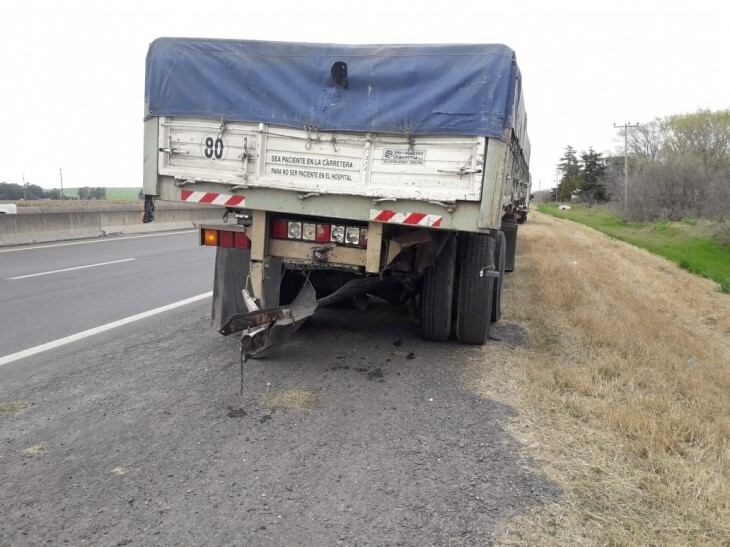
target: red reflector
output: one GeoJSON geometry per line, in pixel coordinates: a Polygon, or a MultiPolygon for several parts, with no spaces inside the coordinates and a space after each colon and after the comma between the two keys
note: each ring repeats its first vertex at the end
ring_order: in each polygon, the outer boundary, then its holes
{"type": "Polygon", "coordinates": [[[240,249],[249,249],[250,245],[249,239],[245,233],[241,232],[235,232],[234,244],[235,248],[240,249]]]}
{"type": "Polygon", "coordinates": [[[227,248],[232,248],[234,245],[234,232],[228,231],[219,231],[219,246],[227,248]]]}
{"type": "Polygon", "coordinates": [[[321,242],[328,243],[330,240],[331,226],[328,224],[317,224],[315,242],[321,242]]]}
{"type": "Polygon", "coordinates": [[[288,238],[288,222],[285,220],[278,219],[273,221],[271,229],[271,236],[275,238],[280,238],[284,239],[288,238]]]}

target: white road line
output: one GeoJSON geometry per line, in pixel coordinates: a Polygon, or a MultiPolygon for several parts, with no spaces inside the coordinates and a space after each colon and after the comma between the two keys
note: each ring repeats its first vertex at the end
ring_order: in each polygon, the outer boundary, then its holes
{"type": "Polygon", "coordinates": [[[100,243],[117,241],[133,239],[155,237],[175,235],[196,232],[198,230],[180,230],[180,231],[156,233],[132,236],[116,237],[111,237],[99,239],[52,244],[38,245],[19,247],[14,247],[6,249],[0,249],[0,253],[5,253],[40,249],[88,244],[100,243]]]}
{"type": "Polygon", "coordinates": [[[136,260],[136,258],[126,258],[117,260],[97,263],[66,268],[31,274],[17,276],[6,278],[9,280],[17,280],[31,278],[48,275],[96,267],[132,261],[136,260]]]}
{"type": "Polygon", "coordinates": [[[6,365],[21,359],[54,349],[131,323],[208,298],[212,296],[212,290],[192,297],[134,315],[96,327],[40,345],[15,353],[0,357],[0,366],[6,365]]]}

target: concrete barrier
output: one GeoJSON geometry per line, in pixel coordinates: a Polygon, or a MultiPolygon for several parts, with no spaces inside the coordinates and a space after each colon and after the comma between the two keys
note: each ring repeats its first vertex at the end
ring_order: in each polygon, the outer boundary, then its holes
{"type": "Polygon", "coordinates": [[[155,221],[147,224],[142,223],[143,204],[124,204],[120,205],[104,203],[97,206],[74,207],[70,206],[32,207],[18,207],[18,215],[0,215],[0,246],[27,244],[96,237],[117,234],[129,234],[191,228],[197,223],[219,221],[224,213],[224,208],[185,204],[157,202],[156,207],[155,221]]]}

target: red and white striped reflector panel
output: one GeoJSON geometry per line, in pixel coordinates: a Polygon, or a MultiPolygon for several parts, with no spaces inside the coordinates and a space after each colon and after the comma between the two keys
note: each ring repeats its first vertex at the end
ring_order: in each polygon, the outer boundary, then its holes
{"type": "Polygon", "coordinates": [[[435,215],[416,212],[398,212],[390,210],[384,210],[370,209],[370,220],[377,222],[401,224],[406,225],[439,228],[441,227],[442,219],[442,215],[435,215]]]}
{"type": "Polygon", "coordinates": [[[214,192],[203,192],[187,190],[181,190],[181,200],[185,202],[206,204],[222,206],[245,206],[245,196],[226,194],[214,192]]]}

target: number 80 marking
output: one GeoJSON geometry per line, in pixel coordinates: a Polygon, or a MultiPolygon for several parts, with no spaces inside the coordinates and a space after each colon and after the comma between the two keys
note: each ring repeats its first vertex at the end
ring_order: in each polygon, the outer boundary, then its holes
{"type": "Polygon", "coordinates": [[[222,159],[223,156],[224,146],[223,140],[219,137],[214,140],[210,135],[205,141],[205,147],[204,154],[206,158],[211,159],[222,159]]]}

